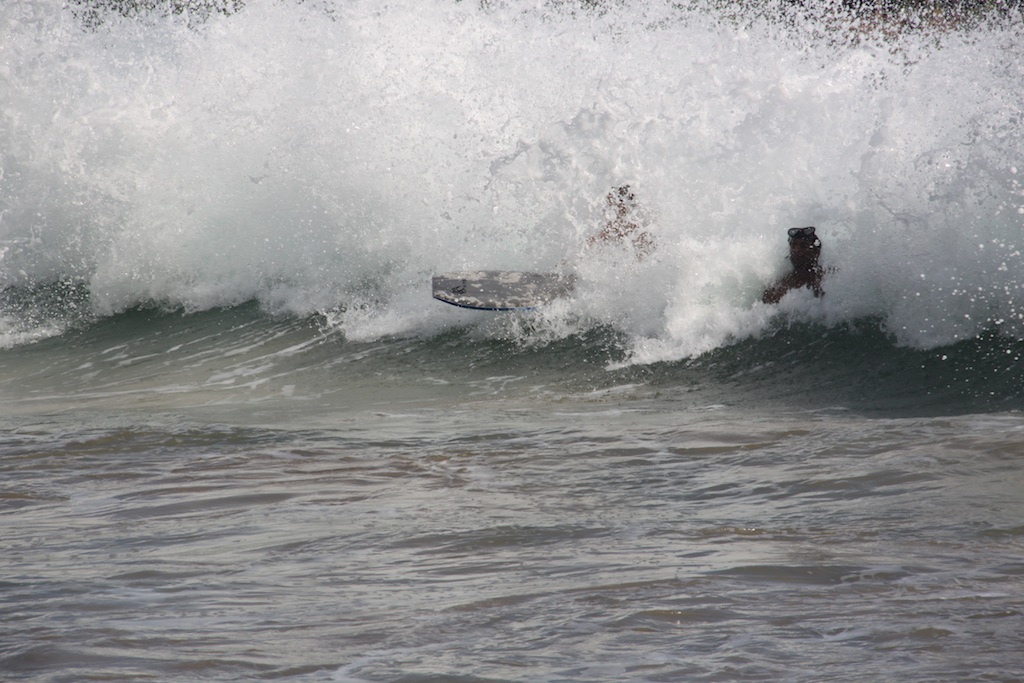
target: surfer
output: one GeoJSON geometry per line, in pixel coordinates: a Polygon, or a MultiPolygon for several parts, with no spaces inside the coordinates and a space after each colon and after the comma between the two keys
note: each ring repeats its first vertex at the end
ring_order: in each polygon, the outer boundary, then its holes
{"type": "Polygon", "coordinates": [[[804,227],[788,229],[788,237],[790,249],[789,259],[794,269],[781,278],[763,293],[762,301],[767,304],[777,304],[789,290],[809,287],[817,298],[824,294],[821,283],[825,272],[818,262],[821,249],[821,241],[815,234],[815,227],[804,227]]]}
{"type": "Polygon", "coordinates": [[[587,245],[615,240],[623,242],[630,241],[635,251],[637,259],[641,260],[655,251],[655,244],[653,236],[641,227],[642,219],[639,214],[640,210],[636,198],[629,185],[626,184],[612,190],[606,197],[608,207],[605,212],[607,221],[605,227],[597,234],[588,239],[587,245]]]}

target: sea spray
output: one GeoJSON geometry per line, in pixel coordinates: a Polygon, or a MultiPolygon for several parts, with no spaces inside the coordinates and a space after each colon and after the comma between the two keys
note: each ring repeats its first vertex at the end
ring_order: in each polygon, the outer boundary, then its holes
{"type": "MultiPolygon", "coordinates": [[[[769,3],[740,15],[710,1],[677,8],[644,1],[604,6],[431,2],[248,2],[235,11],[204,14],[99,12],[88,22],[74,8],[31,0],[0,8],[0,174],[0,276],[4,287],[27,291],[69,281],[89,292],[82,305],[98,317],[145,305],[195,311],[256,300],[273,313],[303,316],[322,312],[352,338],[435,334],[441,329],[490,323],[429,300],[430,273],[458,268],[573,269],[582,277],[574,302],[547,313],[547,335],[566,335],[594,325],[620,329],[633,363],[684,358],[772,330],[778,316],[836,325],[875,318],[899,344],[928,349],[989,333],[1024,339],[1024,220],[1021,21],[1008,16],[962,28],[874,24],[834,3],[797,13],[769,3]],[[759,303],[761,289],[786,268],[785,227],[816,224],[829,273],[823,301],[796,293],[774,309],[759,303]],[[606,192],[628,182],[644,207],[658,252],[642,262],[588,240],[603,227],[606,192]]],[[[5,307],[3,330],[19,343],[64,328],[5,307]]]]}

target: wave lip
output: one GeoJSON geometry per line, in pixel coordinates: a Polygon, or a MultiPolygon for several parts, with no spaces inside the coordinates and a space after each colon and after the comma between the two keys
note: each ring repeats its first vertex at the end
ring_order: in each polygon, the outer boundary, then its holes
{"type": "MultiPolygon", "coordinates": [[[[429,337],[449,327],[468,326],[501,337],[510,328],[438,309],[428,300],[431,274],[464,269],[574,270],[582,282],[577,297],[541,320],[562,337],[607,324],[628,335],[631,362],[651,363],[691,358],[771,331],[780,321],[813,322],[835,327],[878,318],[900,346],[933,350],[994,333],[1015,341],[1024,338],[1024,190],[1017,165],[1024,154],[1019,65],[1024,59],[1021,20],[1007,17],[886,30],[832,3],[819,10],[783,13],[773,2],[739,20],[712,2],[675,7],[640,0],[621,7],[522,8],[468,3],[289,3],[255,0],[219,13],[109,13],[92,22],[43,0],[27,0],[0,8],[0,46],[5,102],[0,122],[0,286],[30,292],[72,281],[89,293],[76,303],[94,317],[154,306],[193,312],[257,301],[272,314],[332,316],[348,338],[367,341],[395,336],[429,337]],[[830,272],[823,302],[794,295],[773,310],[758,306],[759,292],[785,269],[785,228],[816,224],[830,272]],[[640,265],[623,253],[587,247],[606,219],[605,195],[625,182],[636,191],[657,253],[640,265]]],[[[5,306],[2,333],[10,346],[61,332],[77,313],[5,306]]]]}

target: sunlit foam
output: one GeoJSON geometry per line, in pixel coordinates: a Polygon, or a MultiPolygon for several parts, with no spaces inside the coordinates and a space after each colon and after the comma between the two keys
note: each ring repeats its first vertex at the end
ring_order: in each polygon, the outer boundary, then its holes
{"type": "Polygon", "coordinates": [[[1021,23],[1007,18],[966,29],[871,24],[828,4],[801,16],[776,8],[740,20],[706,2],[675,10],[660,2],[612,3],[601,11],[432,0],[381,3],[252,1],[232,15],[105,17],[93,28],[49,0],[25,0],[0,7],[0,276],[4,285],[32,286],[66,277],[86,284],[95,314],[106,315],[144,304],[198,310],[257,299],[269,310],[293,315],[348,310],[337,322],[352,338],[424,334],[484,320],[429,300],[429,275],[466,267],[577,271],[582,279],[571,305],[544,313],[556,337],[588,324],[615,325],[631,340],[633,359],[644,362],[690,356],[765,330],[776,315],[797,315],[833,324],[873,315],[903,344],[924,348],[951,343],[989,329],[1024,338],[1024,190],[1018,168],[1024,155],[1021,23]],[[785,227],[816,224],[829,274],[824,301],[796,294],[773,309],[758,303],[761,289],[785,269],[785,227]],[[628,182],[644,207],[658,252],[642,263],[586,242],[601,227],[608,189],[628,182]]]}

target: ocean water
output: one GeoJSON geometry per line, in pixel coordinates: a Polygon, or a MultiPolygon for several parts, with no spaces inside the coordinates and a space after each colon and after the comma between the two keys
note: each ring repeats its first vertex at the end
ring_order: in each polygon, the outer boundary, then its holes
{"type": "Polygon", "coordinates": [[[871,681],[1020,681],[1024,676],[1024,26],[1019,10],[879,18],[834,4],[620,3],[250,0],[243,5],[168,3],[124,15],[96,3],[21,0],[0,4],[0,678],[13,681],[263,680],[364,682],[871,681]],[[470,267],[574,272],[575,294],[536,311],[500,314],[461,310],[430,299],[431,274],[470,267]],[[823,299],[798,291],[771,307],[759,295],[785,269],[786,227],[817,225],[827,272],[823,299]],[[629,183],[657,249],[642,260],[626,245],[589,243],[607,219],[606,193],[629,183]]]}

